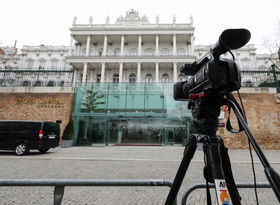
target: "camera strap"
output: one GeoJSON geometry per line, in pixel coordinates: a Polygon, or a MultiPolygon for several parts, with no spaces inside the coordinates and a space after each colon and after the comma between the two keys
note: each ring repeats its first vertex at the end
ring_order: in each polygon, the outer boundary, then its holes
{"type": "MultiPolygon", "coordinates": [[[[225,104],[228,106],[228,111],[229,113],[228,118],[226,124],[226,126],[227,130],[233,133],[239,133],[244,130],[244,129],[241,123],[237,117],[238,122],[239,130],[234,129],[232,126],[230,121],[231,107],[229,104],[225,104]]],[[[239,111],[242,114],[243,118],[244,116],[243,112],[240,106],[234,97],[230,92],[228,95],[227,93],[227,98],[235,103],[239,111]]]]}

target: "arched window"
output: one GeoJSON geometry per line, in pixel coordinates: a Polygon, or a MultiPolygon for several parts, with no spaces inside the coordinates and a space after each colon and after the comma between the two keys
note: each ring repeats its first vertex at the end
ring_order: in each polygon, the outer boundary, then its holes
{"type": "Polygon", "coordinates": [[[119,81],[119,75],[118,74],[114,74],[113,77],[113,81],[114,83],[118,83],[119,81]]]}
{"type": "Polygon", "coordinates": [[[101,74],[97,74],[96,81],[96,82],[100,83],[101,81],[101,74]]]}
{"type": "Polygon", "coordinates": [[[46,61],[45,59],[40,59],[39,64],[39,70],[44,70],[45,69],[46,61]]]}
{"type": "Polygon", "coordinates": [[[186,80],[186,76],[184,74],[180,74],[178,77],[178,81],[181,82],[186,80]]]}
{"type": "Polygon", "coordinates": [[[166,83],[169,82],[169,75],[166,73],[165,72],[162,76],[162,82],[166,83]]]}
{"type": "Polygon", "coordinates": [[[33,65],[34,61],[30,60],[28,60],[26,66],[27,71],[28,70],[32,70],[33,69],[33,65]]]}
{"type": "Polygon", "coordinates": [[[56,69],[58,64],[58,60],[56,59],[55,59],[51,61],[51,69],[56,69]]]}
{"type": "Polygon", "coordinates": [[[252,81],[248,80],[245,82],[245,87],[252,87],[253,86],[252,81]]]}
{"type": "Polygon", "coordinates": [[[148,73],[145,78],[145,82],[147,83],[151,83],[153,80],[153,78],[151,74],[149,73],[148,73]]]}
{"type": "Polygon", "coordinates": [[[154,54],[154,50],[151,48],[147,48],[145,51],[145,55],[148,56],[153,56],[154,54]]]}
{"type": "Polygon", "coordinates": [[[36,81],[34,85],[35,86],[42,86],[42,82],[40,81],[36,81]]]}
{"type": "Polygon", "coordinates": [[[59,84],[62,88],[63,87],[65,82],[64,81],[60,81],[59,84]]]}
{"type": "Polygon", "coordinates": [[[132,48],[130,51],[130,55],[133,56],[137,56],[137,49],[136,48],[132,48]]]}
{"type": "Polygon", "coordinates": [[[22,86],[25,87],[29,87],[30,86],[30,82],[28,81],[23,81],[22,86]]]}
{"type": "Polygon", "coordinates": [[[54,81],[49,81],[47,85],[49,87],[54,87],[55,84],[54,81]]]}
{"type": "Polygon", "coordinates": [[[129,77],[129,82],[131,83],[135,83],[136,81],[136,75],[133,73],[131,73],[129,77]]]}

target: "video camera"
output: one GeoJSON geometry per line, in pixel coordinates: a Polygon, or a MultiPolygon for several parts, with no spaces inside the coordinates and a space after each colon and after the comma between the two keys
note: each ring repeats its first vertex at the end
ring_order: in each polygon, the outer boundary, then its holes
{"type": "Polygon", "coordinates": [[[249,31],[245,29],[228,29],[223,31],[218,40],[211,48],[200,60],[196,61],[191,64],[185,64],[181,67],[180,71],[186,75],[192,76],[187,80],[183,82],[178,82],[174,85],[173,89],[174,89],[173,95],[175,100],[181,101],[185,101],[190,98],[194,98],[202,93],[208,95],[217,95],[221,94],[223,95],[228,92],[239,90],[241,86],[241,79],[239,66],[234,61],[234,57],[232,52],[233,60],[226,59],[220,58],[220,54],[221,55],[231,50],[240,48],[246,44],[250,39],[251,35],[249,31]]]}

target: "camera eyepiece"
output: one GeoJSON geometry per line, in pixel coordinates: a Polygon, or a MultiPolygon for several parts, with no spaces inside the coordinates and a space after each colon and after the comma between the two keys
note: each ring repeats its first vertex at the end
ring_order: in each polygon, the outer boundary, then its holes
{"type": "Polygon", "coordinates": [[[210,51],[215,58],[217,58],[222,54],[226,53],[227,51],[236,49],[240,48],[249,42],[249,41],[251,37],[251,33],[246,29],[228,29],[224,31],[223,31],[219,38],[219,40],[214,44],[210,50],[210,51]]]}

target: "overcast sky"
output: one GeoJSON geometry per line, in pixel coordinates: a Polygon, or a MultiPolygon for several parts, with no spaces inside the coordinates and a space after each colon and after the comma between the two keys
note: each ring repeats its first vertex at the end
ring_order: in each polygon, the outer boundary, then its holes
{"type": "Polygon", "coordinates": [[[68,46],[70,43],[70,33],[69,29],[72,25],[73,17],[77,16],[77,23],[86,24],[91,15],[93,18],[93,23],[104,23],[107,16],[110,18],[110,23],[114,23],[120,15],[125,16],[126,12],[131,9],[138,11],[140,16],[145,15],[151,23],[155,23],[155,17],[159,14],[160,23],[171,23],[174,13],[176,17],[176,23],[189,23],[189,18],[192,14],[194,20],[195,34],[195,44],[209,45],[216,42],[221,32],[227,28],[246,28],[251,31],[252,37],[249,43],[254,44],[258,47],[258,53],[262,51],[263,38],[275,38],[276,32],[280,30],[278,21],[280,17],[280,0],[140,0],[136,1],[128,0],[78,0],[80,1],[69,0],[2,0],[0,14],[0,46],[13,46],[16,39],[17,41],[17,47],[20,48],[24,45],[64,45],[68,46]]]}

